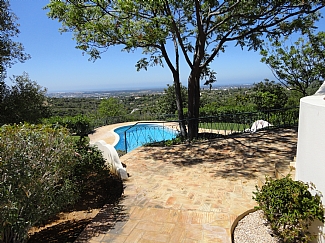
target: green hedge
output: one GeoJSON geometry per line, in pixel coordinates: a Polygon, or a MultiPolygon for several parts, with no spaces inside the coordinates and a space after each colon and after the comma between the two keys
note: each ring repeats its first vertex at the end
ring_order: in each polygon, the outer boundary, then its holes
{"type": "Polygon", "coordinates": [[[93,129],[93,127],[92,123],[93,119],[89,117],[81,115],[77,115],[79,116],[73,116],[61,117],[57,116],[42,120],[44,124],[50,124],[55,127],[57,125],[65,127],[69,129],[70,133],[78,136],[83,137],[87,136],[93,129]]]}
{"type": "Polygon", "coordinates": [[[75,153],[75,149],[74,144],[68,130],[64,128],[56,129],[43,125],[32,125],[25,124],[11,126],[7,125],[0,127],[0,152],[1,156],[0,165],[0,242],[24,242],[27,237],[27,233],[30,228],[54,215],[66,206],[76,201],[78,197],[78,192],[74,178],[74,173],[76,166],[80,163],[75,153]]]}

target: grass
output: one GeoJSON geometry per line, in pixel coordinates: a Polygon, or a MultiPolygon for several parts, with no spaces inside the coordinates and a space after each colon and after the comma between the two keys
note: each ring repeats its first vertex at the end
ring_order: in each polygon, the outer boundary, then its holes
{"type": "Polygon", "coordinates": [[[239,131],[243,131],[248,128],[250,127],[250,126],[246,124],[236,123],[212,123],[208,122],[210,123],[199,123],[199,128],[207,129],[218,130],[226,130],[239,131]]]}

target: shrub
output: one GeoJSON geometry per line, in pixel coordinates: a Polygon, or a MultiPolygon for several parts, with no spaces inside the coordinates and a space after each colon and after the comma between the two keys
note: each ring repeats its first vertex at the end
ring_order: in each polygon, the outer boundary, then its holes
{"type": "Polygon", "coordinates": [[[76,201],[78,195],[73,178],[73,171],[77,163],[77,159],[71,138],[67,130],[63,128],[55,129],[42,125],[32,125],[24,124],[22,125],[4,126],[0,128],[0,178],[0,242],[23,242],[26,240],[28,231],[31,227],[38,224],[54,215],[67,205],[76,201]]]}
{"type": "Polygon", "coordinates": [[[77,163],[75,164],[74,171],[74,175],[78,183],[82,188],[84,179],[88,177],[90,174],[94,173],[99,174],[103,172],[106,173],[110,173],[109,170],[110,168],[104,163],[106,162],[102,155],[102,152],[96,147],[88,145],[90,144],[84,139],[80,140],[77,140],[75,144],[75,150],[77,154],[77,163]]]}
{"type": "Polygon", "coordinates": [[[51,124],[54,126],[60,125],[69,129],[70,133],[80,136],[81,139],[89,134],[92,130],[91,118],[85,116],[80,115],[71,117],[70,116],[64,117],[57,117],[59,116],[48,118],[50,119],[44,119],[43,122],[45,124],[51,124]]]}
{"type": "MultiPolygon", "coordinates": [[[[50,107],[48,104],[46,94],[47,90],[39,85],[34,81],[30,79],[28,74],[24,72],[22,75],[17,76],[13,76],[10,80],[13,84],[11,87],[6,85],[0,78],[0,125],[7,124],[12,124],[22,122],[39,123],[42,118],[49,117],[51,113],[50,107]]],[[[1,39],[3,38],[1,35],[1,39]]]]}
{"type": "Polygon", "coordinates": [[[254,194],[253,198],[257,201],[259,205],[257,208],[263,210],[266,217],[269,221],[272,229],[282,238],[284,242],[297,242],[301,243],[308,242],[316,237],[310,233],[308,229],[312,222],[317,219],[324,223],[324,212],[319,192],[315,188],[313,184],[310,184],[299,181],[292,180],[289,175],[281,179],[275,180],[266,177],[266,182],[260,190],[257,186],[257,190],[254,194]]]}

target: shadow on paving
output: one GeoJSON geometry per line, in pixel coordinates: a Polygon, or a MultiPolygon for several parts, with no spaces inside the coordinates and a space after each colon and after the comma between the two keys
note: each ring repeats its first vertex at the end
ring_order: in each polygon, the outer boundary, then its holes
{"type": "Polygon", "coordinates": [[[127,212],[122,204],[123,196],[118,203],[114,204],[106,204],[100,211],[94,219],[85,228],[79,236],[75,242],[76,243],[88,242],[92,238],[97,236],[100,234],[104,234],[110,231],[113,233],[119,233],[117,232],[113,232],[121,228],[119,225],[123,225],[129,220],[129,215],[128,210],[127,212]]]}
{"type": "MultiPolygon", "coordinates": [[[[126,186],[130,194],[123,195],[115,204],[106,204],[92,221],[79,236],[76,243],[87,242],[92,238],[92,242],[110,242],[111,238],[117,237],[123,230],[130,217],[130,208],[124,205],[135,205],[142,207],[150,200],[152,199],[156,208],[163,208],[163,204],[159,201],[159,193],[151,194],[157,187],[162,186],[172,182],[177,183],[196,183],[191,181],[189,182],[185,180],[173,181],[180,174],[185,177],[195,178],[197,170],[201,170],[200,175],[211,181],[218,181],[218,178],[227,178],[227,180],[256,179],[262,175],[273,174],[275,163],[279,161],[286,161],[290,163],[296,153],[297,133],[296,129],[278,129],[261,131],[255,133],[238,134],[222,138],[214,138],[200,141],[190,144],[185,144],[166,147],[142,147],[127,155],[123,161],[127,164],[130,160],[130,174],[139,184],[136,185],[130,184],[126,186]],[[145,183],[148,187],[141,187],[141,183],[145,183]],[[158,198],[150,198],[154,195],[158,198]],[[190,170],[184,170],[190,168],[190,170]]],[[[161,193],[169,194],[168,185],[161,193]]],[[[195,188],[199,190],[200,185],[195,188]]],[[[184,199],[184,195],[179,197],[184,199]]],[[[165,198],[161,200],[165,203],[165,198]]]]}
{"type": "MultiPolygon", "coordinates": [[[[107,230],[107,227],[111,227],[115,221],[123,217],[123,211],[120,210],[118,205],[124,189],[122,181],[107,173],[103,174],[98,174],[91,175],[87,178],[85,178],[85,187],[78,202],[64,210],[62,213],[71,213],[77,215],[79,212],[90,211],[101,208],[101,210],[108,207],[112,208],[112,213],[118,211],[117,215],[110,216],[112,219],[107,226],[103,227],[103,226],[96,228],[96,232],[99,230],[107,230]]],[[[60,221],[60,215],[58,215],[48,220],[50,221],[44,223],[45,228],[40,231],[34,233],[29,237],[28,243],[37,243],[42,242],[61,243],[74,242],[84,230],[92,221],[91,217],[85,219],[69,216],[69,220],[60,221]]]]}
{"type": "Polygon", "coordinates": [[[297,129],[273,129],[271,130],[265,130],[254,133],[249,133],[230,135],[225,138],[218,138],[195,142],[190,144],[156,148],[149,149],[148,159],[159,160],[169,162],[180,167],[184,166],[189,167],[201,164],[209,167],[209,175],[215,177],[221,177],[231,179],[239,179],[239,177],[245,177],[248,179],[253,179],[263,175],[274,175],[275,162],[288,162],[288,166],[292,162],[296,153],[297,137],[297,129]]]}

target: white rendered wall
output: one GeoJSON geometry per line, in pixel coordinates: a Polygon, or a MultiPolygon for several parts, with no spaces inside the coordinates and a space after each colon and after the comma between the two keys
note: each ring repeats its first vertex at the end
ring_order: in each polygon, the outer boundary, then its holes
{"type": "MultiPolygon", "coordinates": [[[[318,190],[325,196],[325,110],[324,89],[320,90],[315,95],[302,98],[300,101],[300,112],[299,117],[298,138],[296,164],[296,180],[300,180],[306,182],[311,182],[315,184],[317,190],[318,190]]],[[[324,237],[320,236],[316,242],[320,242],[325,243],[324,237]]],[[[317,229],[325,233],[323,225],[318,225],[317,229]]],[[[325,203],[325,198],[322,198],[323,206],[325,203]]],[[[321,86],[324,88],[325,83],[321,86]]]]}
{"type": "Polygon", "coordinates": [[[318,190],[325,196],[325,101],[322,96],[310,96],[301,99],[300,104],[299,126],[298,131],[298,143],[297,147],[296,170],[296,176],[297,180],[301,180],[307,182],[313,182],[318,190]]]}
{"type": "Polygon", "coordinates": [[[103,140],[99,140],[94,144],[91,145],[96,146],[97,146],[98,149],[102,151],[103,157],[113,173],[120,177],[123,180],[127,180],[128,178],[127,172],[125,168],[123,166],[115,149],[112,145],[108,144],[103,140]]]}

